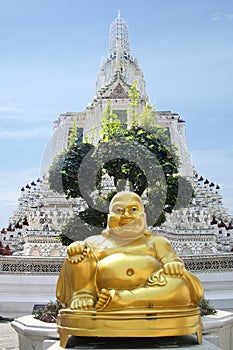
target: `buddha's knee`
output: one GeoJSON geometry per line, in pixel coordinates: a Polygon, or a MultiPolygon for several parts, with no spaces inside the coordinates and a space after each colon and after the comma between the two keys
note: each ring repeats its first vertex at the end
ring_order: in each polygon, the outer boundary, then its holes
{"type": "Polygon", "coordinates": [[[186,280],[181,277],[168,277],[167,280],[167,292],[169,293],[170,297],[169,299],[178,304],[176,305],[189,305],[191,302],[191,293],[189,285],[186,280]]]}

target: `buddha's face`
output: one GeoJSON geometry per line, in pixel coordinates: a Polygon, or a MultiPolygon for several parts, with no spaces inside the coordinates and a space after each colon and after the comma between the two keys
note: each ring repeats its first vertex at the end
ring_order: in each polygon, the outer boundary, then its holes
{"type": "Polygon", "coordinates": [[[144,211],[144,207],[140,197],[136,194],[132,192],[118,192],[113,198],[110,204],[110,212],[108,216],[108,227],[111,234],[120,238],[124,239],[131,238],[139,238],[143,233],[146,227],[146,216],[144,211]]]}

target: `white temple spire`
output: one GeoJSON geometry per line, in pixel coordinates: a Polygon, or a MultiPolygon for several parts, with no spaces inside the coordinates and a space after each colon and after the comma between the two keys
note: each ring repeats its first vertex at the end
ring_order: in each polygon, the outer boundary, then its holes
{"type": "Polygon", "coordinates": [[[137,86],[141,96],[141,98],[146,100],[147,98],[145,87],[145,83],[143,74],[139,67],[138,63],[132,55],[131,57],[130,47],[128,26],[125,20],[121,18],[120,9],[117,16],[113,21],[110,26],[110,32],[109,53],[106,62],[102,62],[100,69],[97,75],[96,86],[96,96],[101,98],[104,96],[110,97],[111,93],[109,89],[109,86],[113,84],[116,79],[121,79],[121,86],[125,85],[125,91],[133,84],[136,79],[137,83],[137,86]]]}
{"type": "Polygon", "coordinates": [[[130,57],[130,46],[129,37],[128,26],[126,22],[120,17],[120,11],[118,11],[118,17],[111,23],[110,30],[110,49],[109,56],[112,57],[116,56],[117,47],[121,47],[122,52],[128,57],[130,57]]]}
{"type": "Polygon", "coordinates": [[[116,69],[115,67],[116,72],[120,72],[121,70],[121,52],[120,41],[118,37],[116,37],[116,69]]]}

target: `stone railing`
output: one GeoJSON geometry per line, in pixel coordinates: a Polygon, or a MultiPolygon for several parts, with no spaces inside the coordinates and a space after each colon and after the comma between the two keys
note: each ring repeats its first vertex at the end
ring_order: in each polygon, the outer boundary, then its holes
{"type": "MultiPolygon", "coordinates": [[[[11,256],[0,256],[0,274],[21,274],[25,275],[29,274],[36,275],[55,275],[59,274],[61,268],[63,263],[64,259],[63,257],[44,257],[11,256]]],[[[187,269],[195,273],[233,271],[233,254],[227,252],[226,254],[187,256],[182,257],[185,263],[187,269]]]]}
{"type": "Polygon", "coordinates": [[[44,257],[18,256],[5,256],[0,258],[0,274],[22,274],[27,275],[25,274],[40,275],[50,275],[59,274],[65,257],[50,257],[42,258],[44,257]]]}
{"type": "Polygon", "coordinates": [[[185,263],[186,268],[190,271],[194,272],[195,273],[214,272],[233,271],[233,253],[226,253],[224,254],[219,254],[211,255],[213,254],[204,255],[184,256],[182,257],[185,263]]]}

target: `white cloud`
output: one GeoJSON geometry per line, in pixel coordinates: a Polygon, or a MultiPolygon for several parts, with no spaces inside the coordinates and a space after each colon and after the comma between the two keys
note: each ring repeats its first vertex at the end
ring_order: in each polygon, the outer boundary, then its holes
{"type": "Polygon", "coordinates": [[[11,217],[13,213],[17,206],[17,201],[20,194],[20,189],[28,183],[30,183],[38,178],[39,174],[39,168],[29,168],[27,169],[22,169],[16,172],[10,172],[0,173],[0,228],[6,226],[8,222],[9,217],[11,217]]]}
{"type": "Polygon", "coordinates": [[[8,121],[12,122],[13,121],[18,123],[21,122],[39,122],[47,120],[48,118],[47,114],[43,112],[37,110],[32,113],[27,110],[17,106],[9,105],[0,105],[0,121],[8,121]],[[35,115],[36,112],[36,117],[35,115]]]}
{"type": "Polygon", "coordinates": [[[207,150],[190,150],[191,157],[191,161],[199,175],[220,186],[220,193],[223,198],[223,204],[230,214],[233,214],[233,184],[232,180],[233,168],[233,149],[220,150],[211,149],[207,150]]]}
{"type": "Polygon", "coordinates": [[[37,128],[14,130],[6,128],[0,128],[0,137],[2,140],[7,139],[25,139],[23,140],[29,139],[33,139],[36,137],[40,137],[40,138],[49,136],[51,132],[45,127],[37,127],[37,128]]]}
{"type": "Polygon", "coordinates": [[[25,114],[23,108],[19,106],[15,105],[11,103],[7,103],[2,102],[4,103],[0,103],[0,120],[3,121],[15,121],[21,119],[25,117],[25,114]]]}
{"type": "Polygon", "coordinates": [[[39,168],[29,168],[27,169],[22,169],[18,171],[10,172],[6,172],[4,173],[0,172],[0,201],[9,201],[10,203],[15,200],[15,194],[17,190],[18,195],[19,195],[21,187],[34,180],[39,174],[39,168]]]}
{"type": "Polygon", "coordinates": [[[214,21],[223,21],[232,22],[233,20],[233,13],[226,13],[216,12],[212,14],[211,19],[214,21]]]}
{"type": "Polygon", "coordinates": [[[221,194],[223,198],[223,203],[225,208],[228,210],[229,214],[233,215],[233,182],[223,182],[221,185],[221,194]]]}
{"type": "Polygon", "coordinates": [[[230,22],[233,21],[233,13],[228,13],[230,14],[225,14],[224,17],[225,20],[230,22]]]}
{"type": "Polygon", "coordinates": [[[24,110],[20,107],[15,106],[11,105],[0,105],[0,113],[18,113],[23,111],[24,110]]]}
{"type": "Polygon", "coordinates": [[[230,149],[219,149],[197,150],[190,150],[191,156],[194,166],[198,163],[198,165],[202,167],[204,170],[207,169],[215,170],[219,175],[224,176],[228,176],[232,177],[233,165],[233,149],[228,148],[230,149]],[[231,173],[225,173],[229,171],[231,171],[231,173]]]}
{"type": "Polygon", "coordinates": [[[211,17],[212,20],[215,21],[219,21],[221,17],[221,13],[219,12],[215,12],[217,13],[213,13],[211,17]]]}
{"type": "Polygon", "coordinates": [[[0,208],[1,212],[0,219],[0,229],[4,228],[2,227],[7,227],[8,223],[8,220],[12,215],[16,208],[16,203],[6,203],[2,204],[0,200],[0,208]]]}

